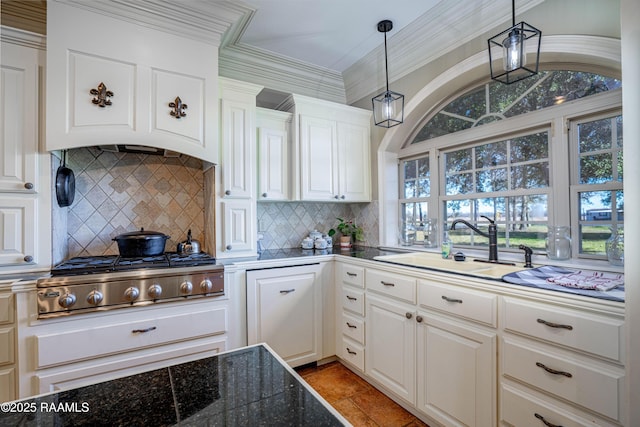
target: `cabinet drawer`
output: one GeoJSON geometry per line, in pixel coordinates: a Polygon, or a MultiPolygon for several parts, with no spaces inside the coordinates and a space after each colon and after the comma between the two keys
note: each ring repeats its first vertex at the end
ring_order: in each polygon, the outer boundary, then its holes
{"type": "Polygon", "coordinates": [[[361,344],[364,344],[364,319],[359,319],[353,316],[343,313],[342,318],[342,331],[343,335],[347,336],[361,344]]]}
{"type": "Polygon", "coordinates": [[[412,303],[416,303],[416,279],[395,274],[375,270],[367,269],[365,274],[366,276],[366,285],[367,289],[383,294],[394,297],[401,300],[412,303]]]}
{"type": "Polygon", "coordinates": [[[347,264],[342,264],[341,267],[339,280],[343,283],[349,284],[360,288],[364,288],[364,268],[362,267],[349,265],[347,264]]]}
{"type": "Polygon", "coordinates": [[[364,371],[365,352],[362,346],[352,341],[345,337],[343,337],[342,343],[342,347],[341,351],[342,359],[350,363],[354,366],[361,371],[364,371]]]}
{"type": "Polygon", "coordinates": [[[5,294],[0,294],[0,325],[4,324],[13,323],[14,319],[14,307],[13,303],[14,299],[12,293],[5,294]]]}
{"type": "Polygon", "coordinates": [[[41,368],[56,365],[118,353],[206,336],[227,332],[227,314],[225,308],[209,309],[209,310],[162,317],[151,317],[147,319],[123,323],[47,335],[36,336],[37,366],[41,368]]]}
{"type": "Polygon", "coordinates": [[[0,365],[14,363],[14,330],[13,326],[8,328],[0,328],[0,365]]]}
{"type": "Polygon", "coordinates": [[[575,310],[547,306],[527,301],[523,301],[504,297],[504,329],[584,351],[615,360],[620,361],[622,356],[621,345],[623,341],[623,321],[602,316],[592,315],[575,310]]]}
{"type": "Polygon", "coordinates": [[[607,423],[602,423],[593,416],[574,407],[565,408],[561,407],[561,403],[547,396],[541,397],[532,395],[524,391],[503,384],[501,388],[501,425],[507,424],[511,426],[524,427],[542,427],[546,425],[568,427],[581,427],[608,426],[613,424],[607,423]]]}
{"type": "Polygon", "coordinates": [[[469,290],[441,283],[423,280],[418,280],[418,303],[423,307],[445,312],[449,314],[469,319],[497,327],[497,296],[482,292],[469,290]]]}
{"type": "Polygon", "coordinates": [[[608,366],[603,363],[563,351],[557,350],[547,346],[505,339],[503,347],[503,374],[562,398],[615,420],[620,420],[621,414],[620,406],[622,401],[624,390],[624,370],[608,366]]]}
{"type": "Polygon", "coordinates": [[[344,286],[342,290],[342,308],[351,311],[360,315],[364,317],[364,292],[359,290],[344,286]]]}

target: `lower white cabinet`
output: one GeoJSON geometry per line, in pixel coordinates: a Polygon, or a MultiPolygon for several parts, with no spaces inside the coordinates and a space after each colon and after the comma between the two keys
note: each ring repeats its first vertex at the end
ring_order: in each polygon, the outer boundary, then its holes
{"type": "Polygon", "coordinates": [[[452,426],[463,426],[490,427],[495,425],[497,404],[496,397],[496,331],[479,328],[438,315],[429,314],[418,312],[417,343],[417,407],[432,418],[445,425],[452,426]]]}
{"type": "Polygon", "coordinates": [[[16,338],[14,298],[12,292],[1,292],[0,295],[0,402],[8,401],[16,399],[16,375],[15,338],[16,338]]]}
{"type": "Polygon", "coordinates": [[[321,278],[322,264],[313,264],[301,266],[255,270],[250,270],[246,272],[247,288],[247,330],[248,344],[265,342],[281,357],[293,367],[317,361],[322,358],[323,331],[322,310],[323,282],[321,278]]]}
{"type": "Polygon", "coordinates": [[[367,295],[366,304],[367,320],[366,341],[367,345],[365,365],[365,371],[367,375],[378,381],[394,393],[409,402],[415,405],[415,394],[416,332],[415,307],[367,295]]]}

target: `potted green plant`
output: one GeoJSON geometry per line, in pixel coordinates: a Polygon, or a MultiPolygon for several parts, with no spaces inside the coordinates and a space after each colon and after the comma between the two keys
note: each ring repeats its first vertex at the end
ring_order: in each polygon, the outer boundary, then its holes
{"type": "Polygon", "coordinates": [[[350,248],[353,241],[364,241],[364,232],[363,228],[357,225],[351,220],[348,221],[341,218],[336,218],[339,222],[336,229],[330,229],[327,234],[331,236],[335,235],[337,229],[341,234],[340,240],[340,244],[341,248],[350,248]]]}

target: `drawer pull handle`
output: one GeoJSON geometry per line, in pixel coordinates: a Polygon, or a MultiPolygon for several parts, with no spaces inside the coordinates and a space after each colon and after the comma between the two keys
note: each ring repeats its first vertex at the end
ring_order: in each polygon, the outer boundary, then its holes
{"type": "Polygon", "coordinates": [[[542,421],[545,426],[550,427],[562,427],[561,425],[553,424],[545,420],[545,418],[541,415],[537,413],[534,413],[534,416],[538,419],[542,421]]]}
{"type": "Polygon", "coordinates": [[[455,303],[461,303],[464,302],[460,299],[451,298],[444,295],[443,294],[442,299],[448,302],[455,303]]]}
{"type": "Polygon", "coordinates": [[[358,354],[347,347],[346,349],[349,354],[355,355],[358,354]]]}
{"type": "Polygon", "coordinates": [[[543,324],[552,328],[560,328],[569,330],[573,330],[573,328],[571,325],[567,325],[549,322],[539,318],[538,317],[537,322],[543,324]]]}
{"type": "Polygon", "coordinates": [[[557,375],[562,375],[568,378],[572,378],[572,374],[567,372],[555,370],[550,368],[539,362],[536,362],[536,366],[537,366],[552,374],[557,375]]]}
{"type": "Polygon", "coordinates": [[[288,294],[295,291],[295,289],[288,289],[286,290],[280,290],[279,292],[282,294],[288,294]]]}
{"type": "Polygon", "coordinates": [[[152,331],[157,329],[157,327],[153,326],[145,329],[136,329],[132,330],[132,333],[144,333],[152,331]]]}
{"type": "Polygon", "coordinates": [[[357,273],[347,272],[346,273],[347,275],[351,277],[357,277],[357,273]]]}
{"type": "Polygon", "coordinates": [[[347,299],[352,301],[356,301],[357,299],[358,298],[347,295],[346,297],[347,299]]]}
{"type": "Polygon", "coordinates": [[[353,325],[348,322],[346,322],[346,325],[350,328],[357,328],[357,326],[355,325],[353,325]]]}
{"type": "Polygon", "coordinates": [[[388,286],[393,287],[395,286],[395,284],[390,282],[381,281],[380,283],[384,285],[384,286],[388,286]]]}

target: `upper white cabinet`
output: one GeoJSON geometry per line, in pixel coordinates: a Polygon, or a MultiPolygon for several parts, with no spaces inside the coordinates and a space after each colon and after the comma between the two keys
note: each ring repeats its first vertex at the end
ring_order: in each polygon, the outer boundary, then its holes
{"type": "Polygon", "coordinates": [[[216,170],[220,177],[217,184],[217,211],[222,213],[221,220],[217,222],[217,257],[225,257],[255,255],[257,243],[256,222],[256,194],[255,190],[256,174],[256,96],[263,88],[259,86],[226,78],[220,78],[220,140],[221,162],[216,170]]]}
{"type": "Polygon", "coordinates": [[[3,125],[0,134],[0,192],[13,192],[32,193],[39,190],[37,179],[38,125],[34,126],[38,121],[38,51],[34,49],[28,49],[8,43],[2,43],[2,52],[0,88],[0,117],[3,125]]]}
{"type": "Polygon", "coordinates": [[[50,1],[48,5],[47,94],[47,150],[89,146],[127,144],[146,145],[183,153],[215,163],[218,161],[218,103],[217,88],[218,50],[217,46],[116,18],[109,15],[50,1]]]}
{"type": "Polygon", "coordinates": [[[257,113],[258,157],[258,200],[285,201],[290,199],[290,177],[289,158],[292,114],[280,111],[258,108],[257,113]]]}
{"type": "Polygon", "coordinates": [[[0,97],[0,120],[2,124],[0,134],[0,265],[3,273],[23,271],[27,269],[41,269],[50,267],[51,249],[51,225],[50,154],[39,154],[41,77],[44,73],[44,41],[41,36],[2,26],[0,97]]]}
{"type": "Polygon", "coordinates": [[[367,202],[371,200],[370,133],[371,111],[297,95],[291,95],[284,105],[285,109],[294,113],[294,132],[297,142],[293,144],[294,184],[294,198],[309,201],[325,201],[367,202]]]}

